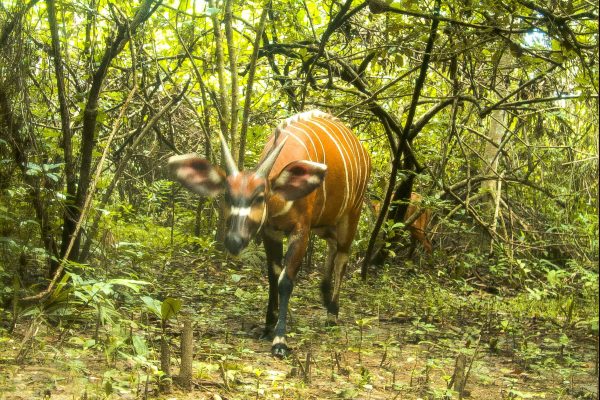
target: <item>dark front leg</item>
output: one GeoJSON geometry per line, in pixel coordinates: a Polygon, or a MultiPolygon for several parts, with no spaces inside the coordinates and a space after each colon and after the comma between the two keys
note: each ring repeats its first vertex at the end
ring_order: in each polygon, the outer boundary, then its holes
{"type": "Polygon", "coordinates": [[[271,351],[274,356],[282,358],[286,357],[289,352],[286,341],[286,326],[288,306],[294,284],[293,280],[289,277],[285,268],[282,272],[278,281],[279,307],[279,314],[277,323],[275,328],[271,351]]]}
{"type": "Polygon", "coordinates": [[[271,340],[273,337],[273,332],[277,319],[278,297],[278,279],[282,271],[283,245],[280,239],[271,237],[266,234],[264,234],[263,241],[267,258],[267,264],[269,287],[269,293],[268,304],[266,313],[265,328],[261,338],[271,340]]]}
{"type": "Polygon", "coordinates": [[[278,279],[279,309],[278,320],[275,329],[275,337],[274,337],[271,350],[273,355],[281,358],[285,357],[290,353],[286,343],[286,326],[288,305],[294,285],[294,281],[305,253],[308,242],[308,230],[296,229],[290,236],[284,264],[285,266],[278,279]]]}

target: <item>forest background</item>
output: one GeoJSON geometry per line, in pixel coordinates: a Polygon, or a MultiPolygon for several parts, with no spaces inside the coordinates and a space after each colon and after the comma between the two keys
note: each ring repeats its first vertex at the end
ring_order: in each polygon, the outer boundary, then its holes
{"type": "Polygon", "coordinates": [[[560,398],[598,398],[598,3],[589,0],[277,1],[209,1],[3,0],[0,7],[0,394],[9,398],[144,398],[151,396],[202,398],[560,398]],[[316,107],[345,120],[372,156],[373,170],[341,302],[341,325],[325,329],[316,288],[325,245],[314,239],[290,307],[294,356],[287,360],[271,360],[266,345],[254,338],[266,305],[265,254],[257,244],[235,259],[219,250],[219,201],[195,197],[171,181],[164,165],[172,154],[195,152],[220,163],[218,131],[225,136],[240,167],[253,168],[272,129],[286,117],[316,107]],[[411,190],[422,195],[421,207],[433,215],[426,229],[434,254],[408,252],[405,211],[411,190]],[[184,325],[194,337],[191,375],[184,379],[179,338],[184,325]]]}

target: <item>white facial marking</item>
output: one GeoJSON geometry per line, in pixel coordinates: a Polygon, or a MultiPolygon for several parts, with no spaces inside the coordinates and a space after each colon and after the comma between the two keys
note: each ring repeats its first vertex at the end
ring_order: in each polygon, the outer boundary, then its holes
{"type": "Polygon", "coordinates": [[[246,217],[250,214],[251,208],[249,207],[237,207],[233,206],[230,210],[230,214],[233,215],[237,216],[246,217]]]}

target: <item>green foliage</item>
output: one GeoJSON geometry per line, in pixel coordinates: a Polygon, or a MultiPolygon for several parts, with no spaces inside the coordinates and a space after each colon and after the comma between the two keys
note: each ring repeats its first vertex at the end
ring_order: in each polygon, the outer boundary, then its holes
{"type": "Polygon", "coordinates": [[[148,310],[158,317],[161,321],[163,326],[169,320],[176,316],[176,315],[180,310],[182,306],[181,300],[172,298],[167,298],[161,302],[148,296],[142,296],[141,299],[146,306],[148,310]]]}
{"type": "MultiPolygon", "coordinates": [[[[107,366],[95,384],[106,397],[147,396],[138,389],[161,378],[155,336],[176,337],[174,321],[185,304],[202,334],[202,354],[195,360],[196,376],[256,399],[271,390],[287,399],[281,371],[273,373],[271,364],[249,365],[263,350],[248,344],[254,338],[247,327],[263,317],[266,299],[265,256],[261,246],[253,244],[236,259],[217,251],[220,199],[201,199],[173,184],[164,165],[171,154],[195,152],[219,164],[218,130],[226,136],[238,154],[243,124],[248,123],[243,165],[252,169],[261,157],[266,140],[280,120],[298,111],[319,107],[340,117],[356,133],[371,156],[372,170],[367,199],[382,199],[391,179],[392,141],[400,141],[430,28],[433,1],[370,1],[364,4],[308,1],[277,1],[270,3],[257,59],[253,58],[255,36],[266,3],[232,1],[232,43],[227,47],[226,23],[221,24],[221,37],[213,24],[227,20],[224,2],[166,2],[140,16],[146,2],[72,1],[55,2],[59,42],[53,47],[48,2],[5,1],[0,8],[0,341],[19,363],[65,352],[67,370],[77,374],[88,373],[82,358],[100,356],[107,366]],[[33,305],[17,299],[42,292],[65,250],[87,196],[92,207],[81,219],[80,241],[76,241],[63,274],[47,298],[33,305]],[[93,190],[95,169],[105,148],[108,154],[93,190]],[[247,120],[242,108],[253,83],[247,120]],[[222,43],[224,59],[218,62],[217,46],[222,43]],[[58,59],[63,78],[54,69],[58,59]]],[[[318,351],[317,374],[333,351],[335,362],[327,375],[339,383],[330,394],[342,398],[374,397],[459,398],[450,384],[454,359],[461,353],[473,362],[473,373],[486,385],[482,353],[512,363],[500,377],[503,398],[531,398],[547,394],[528,388],[514,370],[557,376],[565,388],[557,397],[586,398],[572,388],[591,362],[580,354],[598,335],[598,6],[592,2],[443,1],[438,35],[415,112],[414,134],[400,160],[413,157],[422,168],[413,187],[434,217],[425,230],[434,244],[434,255],[408,258],[404,246],[411,236],[400,221],[384,221],[381,243],[390,256],[366,287],[351,273],[365,253],[377,215],[372,204],[364,205],[349,267],[348,291],[353,294],[345,326],[326,329],[300,312],[318,303],[319,294],[295,289],[291,311],[295,325],[290,335],[299,352],[318,351]],[[411,377],[386,383],[391,391],[378,392],[378,376],[408,370],[411,377]],[[373,367],[379,351],[386,351],[379,370],[373,367]]],[[[312,248],[313,265],[324,262],[326,245],[317,240],[312,248]]],[[[314,279],[317,268],[309,265],[300,274],[298,289],[314,279]]],[[[302,396],[310,380],[300,377],[292,394],[302,396]]],[[[414,168],[398,172],[397,182],[406,180],[414,168]]]]}
{"type": "Polygon", "coordinates": [[[39,305],[23,311],[22,316],[35,315],[41,315],[52,320],[76,322],[83,322],[96,319],[103,326],[116,324],[121,316],[117,309],[117,303],[120,297],[125,295],[119,289],[129,289],[135,293],[139,293],[143,286],[148,284],[148,282],[136,280],[119,278],[104,280],[86,279],[69,271],[63,277],[52,292],[46,301],[39,305]]]}

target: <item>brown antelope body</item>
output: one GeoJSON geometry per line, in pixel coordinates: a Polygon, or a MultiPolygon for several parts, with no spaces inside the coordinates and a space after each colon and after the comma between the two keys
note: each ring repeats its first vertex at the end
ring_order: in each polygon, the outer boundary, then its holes
{"type": "MultiPolygon", "coordinates": [[[[411,238],[410,257],[413,253],[417,243],[421,243],[425,251],[430,254],[432,253],[432,245],[426,235],[426,228],[431,217],[431,213],[429,209],[424,209],[421,205],[422,199],[422,195],[412,191],[408,205],[403,218],[403,222],[409,221],[415,214],[419,213],[415,220],[406,228],[409,232],[411,238]]],[[[375,200],[372,204],[375,214],[380,213],[381,203],[375,200]]]]}
{"type": "Polygon", "coordinates": [[[264,337],[273,335],[272,354],[284,357],[288,352],[285,338],[287,307],[298,271],[306,251],[311,230],[327,241],[329,250],[321,289],[329,317],[337,319],[341,281],[347,265],[351,244],[355,235],[370,172],[370,158],[354,134],[338,120],[330,115],[319,111],[310,111],[290,117],[278,126],[265,148],[259,165],[253,171],[238,171],[225,142],[221,137],[227,172],[192,154],[171,157],[168,164],[176,178],[189,189],[203,195],[214,196],[224,191],[227,223],[225,246],[230,253],[237,254],[246,247],[252,237],[262,233],[268,266],[269,294],[264,337]],[[288,237],[288,245],[284,256],[282,239],[288,237]]]}
{"type": "Polygon", "coordinates": [[[417,242],[421,243],[426,252],[430,254],[432,253],[432,245],[426,235],[426,228],[431,217],[431,213],[429,209],[424,209],[420,204],[422,201],[422,196],[412,191],[408,206],[404,217],[404,221],[409,220],[416,212],[421,214],[410,224],[408,228],[411,238],[411,245],[410,256],[413,253],[417,242]]]}

